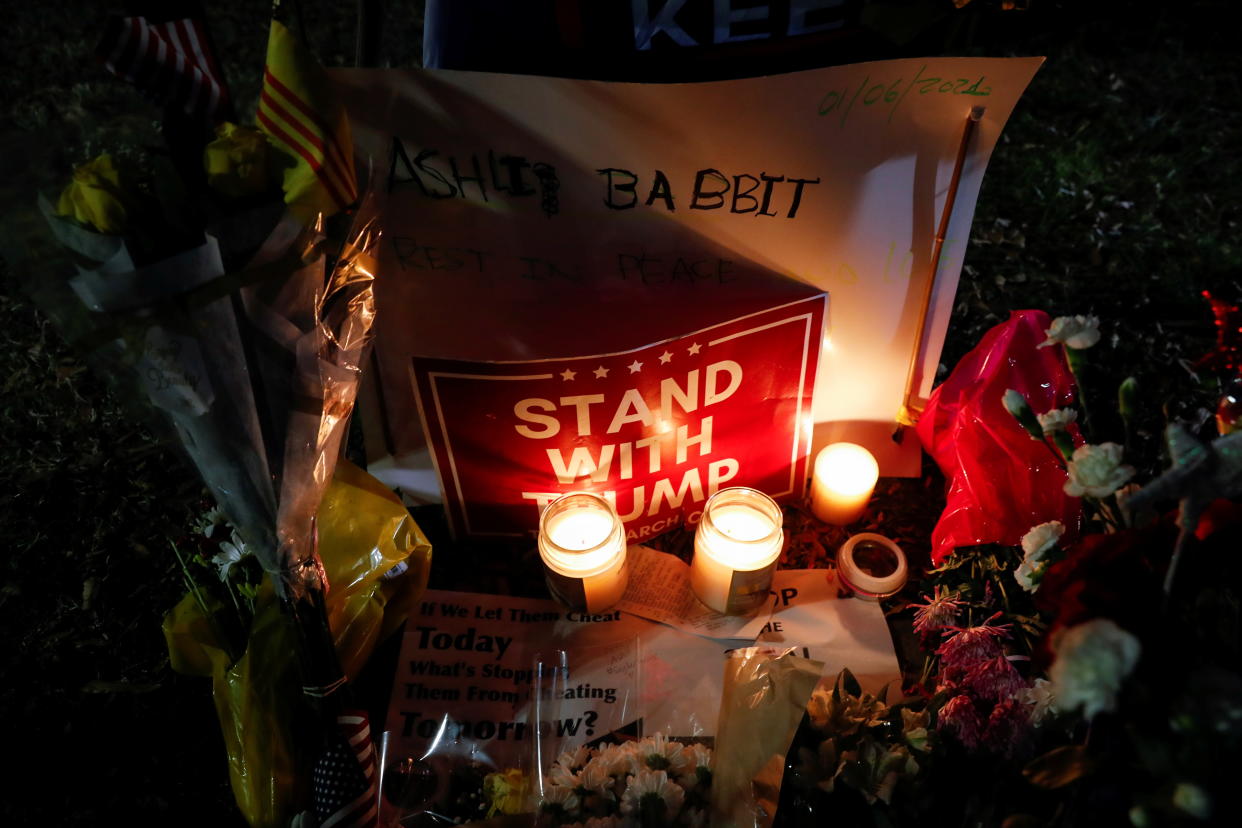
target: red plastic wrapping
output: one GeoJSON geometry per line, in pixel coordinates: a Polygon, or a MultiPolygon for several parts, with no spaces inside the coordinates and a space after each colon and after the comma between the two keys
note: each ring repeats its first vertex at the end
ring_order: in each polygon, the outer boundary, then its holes
{"type": "MultiPolygon", "coordinates": [[[[1077,396],[1074,379],[1060,346],[1039,348],[1051,320],[1043,311],[1014,311],[1007,321],[989,330],[978,345],[960,361],[947,380],[934,391],[916,429],[923,446],[935,460],[947,479],[946,507],[932,534],[932,562],[940,564],[956,547],[995,542],[1016,545],[1032,526],[1057,519],[1066,526],[1068,542],[1076,535],[1081,515],[1080,499],[1063,494],[1066,473],[1048,446],[1030,437],[1002,404],[1006,389],[1021,391],[1036,414],[1071,405],[1077,396]]],[[[1075,426],[1069,429],[1076,445],[1082,442],[1075,426]]]]}

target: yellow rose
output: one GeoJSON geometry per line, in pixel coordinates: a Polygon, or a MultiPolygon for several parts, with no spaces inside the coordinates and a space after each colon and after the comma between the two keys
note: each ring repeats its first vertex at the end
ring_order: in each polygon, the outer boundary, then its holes
{"type": "Polygon", "coordinates": [[[69,217],[102,233],[112,235],[120,234],[126,229],[127,213],[119,175],[109,154],[105,153],[75,168],[72,180],[61,193],[57,205],[57,214],[69,217]]]}
{"type": "Polygon", "coordinates": [[[530,788],[530,781],[520,769],[511,768],[502,772],[493,773],[486,776],[483,783],[483,790],[491,805],[486,816],[490,818],[499,813],[510,815],[522,813],[526,810],[526,804],[530,788]]]}
{"type": "Polygon", "coordinates": [[[265,135],[258,129],[226,122],[216,128],[216,138],[204,148],[204,162],[209,186],[224,195],[237,198],[260,194],[269,189],[272,182],[269,149],[265,135]]]}

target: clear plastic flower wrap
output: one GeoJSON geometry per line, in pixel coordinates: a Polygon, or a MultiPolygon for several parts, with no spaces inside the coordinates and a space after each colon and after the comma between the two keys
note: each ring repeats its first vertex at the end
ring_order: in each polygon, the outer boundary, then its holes
{"type": "Polygon", "coordinates": [[[823,663],[798,656],[794,650],[780,650],[764,647],[752,647],[732,651],[725,663],[724,687],[717,728],[717,769],[713,780],[709,825],[730,825],[736,828],[765,828],[772,825],[776,815],[788,754],[799,725],[807,711],[807,704],[823,671],[823,663]]]}
{"type": "Polygon", "coordinates": [[[706,825],[714,759],[710,726],[701,721],[702,706],[675,703],[688,689],[675,670],[665,669],[669,661],[678,659],[674,650],[655,653],[638,639],[613,645],[557,651],[536,660],[535,717],[540,724],[533,763],[539,770],[532,789],[536,825],[649,826],[706,825]],[[607,714],[597,713],[590,697],[597,687],[605,700],[610,693],[626,699],[626,707],[607,714]],[[597,727],[574,734],[562,726],[580,714],[597,727]],[[607,676],[609,687],[602,687],[603,676],[607,676]]]}
{"type": "MultiPolygon", "coordinates": [[[[329,253],[323,219],[307,224],[270,203],[198,229],[197,241],[158,254],[131,234],[110,236],[81,226],[45,207],[44,217],[59,247],[43,244],[42,255],[25,262],[30,296],[142,418],[160,411],[231,525],[270,578],[278,613],[256,618],[245,647],[266,662],[291,660],[300,680],[286,686],[267,668],[260,683],[236,653],[232,695],[247,701],[218,708],[225,728],[227,709],[275,710],[296,708],[300,687],[321,698],[345,686],[347,679],[329,626],[328,581],[318,550],[317,513],[332,478],[356,395],[375,315],[371,253],[380,236],[377,219],[365,202],[354,216],[341,218],[339,249],[329,253]],[[78,275],[62,280],[48,279],[48,270],[63,264],[66,250],[78,275]]],[[[230,749],[235,793],[249,821],[256,825],[283,824],[304,796],[314,745],[274,744],[255,753],[245,740],[293,740],[288,730],[264,728],[261,714],[230,749]],[[272,758],[300,752],[297,760],[272,758]]],[[[351,630],[341,645],[355,671],[385,626],[381,603],[375,613],[371,559],[338,573],[344,580],[333,618],[337,630],[351,630]],[[347,598],[365,587],[366,598],[352,605],[347,598]]],[[[407,533],[405,540],[427,552],[426,542],[407,533]]]]}

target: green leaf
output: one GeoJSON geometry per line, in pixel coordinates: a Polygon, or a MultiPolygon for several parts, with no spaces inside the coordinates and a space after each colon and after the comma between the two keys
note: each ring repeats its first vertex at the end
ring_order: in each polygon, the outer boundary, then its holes
{"type": "Polygon", "coordinates": [[[1066,745],[1055,749],[1046,754],[1031,761],[1023,770],[1023,774],[1029,782],[1039,787],[1051,790],[1066,786],[1092,773],[1095,769],[1095,762],[1086,753],[1085,747],[1080,745],[1066,745]]]}

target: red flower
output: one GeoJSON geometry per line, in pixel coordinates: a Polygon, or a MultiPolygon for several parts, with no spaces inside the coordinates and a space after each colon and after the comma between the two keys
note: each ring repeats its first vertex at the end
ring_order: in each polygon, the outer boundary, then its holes
{"type": "Polygon", "coordinates": [[[982,738],[983,747],[1006,758],[1012,758],[1025,752],[1029,746],[1032,727],[1028,710],[1022,702],[1013,697],[1002,701],[994,707],[988,718],[982,738]]]}
{"type": "Polygon", "coordinates": [[[1067,558],[1049,567],[1035,597],[1036,604],[1053,618],[1038,655],[1045,667],[1052,662],[1050,641],[1062,629],[1099,617],[1113,618],[1118,625],[1143,638],[1159,620],[1162,597],[1161,578],[1176,539],[1177,530],[1169,516],[1149,528],[1085,536],[1068,549],[1067,558]]]}
{"type": "Polygon", "coordinates": [[[979,663],[968,671],[963,681],[965,688],[977,698],[1000,702],[1012,700],[1019,692],[1027,687],[1026,682],[1003,654],[979,663]]]}
{"type": "Polygon", "coordinates": [[[997,612],[983,624],[968,628],[948,627],[947,638],[935,652],[941,657],[942,666],[948,668],[970,668],[981,662],[1001,654],[1000,638],[1009,636],[1010,624],[992,626],[988,623],[1001,614],[997,612]]]}
{"type": "Polygon", "coordinates": [[[939,711],[937,723],[937,730],[954,735],[967,749],[974,750],[980,746],[984,730],[985,722],[970,697],[964,693],[950,699],[939,711]]]}

